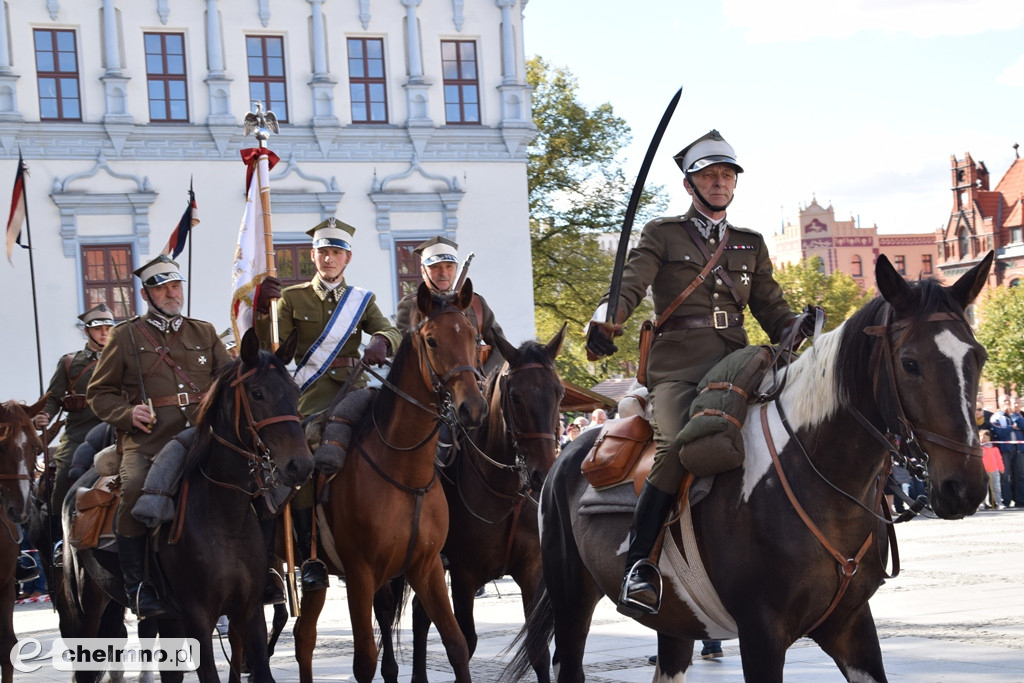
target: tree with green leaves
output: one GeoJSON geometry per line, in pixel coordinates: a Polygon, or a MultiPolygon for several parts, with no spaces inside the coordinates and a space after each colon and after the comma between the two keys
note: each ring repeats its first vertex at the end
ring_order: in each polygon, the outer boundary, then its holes
{"type": "MultiPolygon", "coordinates": [[[[858,283],[848,274],[838,271],[826,276],[823,271],[823,264],[820,257],[815,256],[792,264],[785,264],[775,268],[774,275],[783,290],[786,301],[794,311],[802,311],[806,305],[818,305],[826,311],[827,319],[824,331],[836,328],[870,299],[871,295],[863,291],[858,283]]],[[[744,324],[751,344],[769,344],[768,337],[752,315],[747,315],[744,324]]]]}
{"type": "MultiPolygon", "coordinates": [[[[550,65],[538,56],[527,61],[527,81],[533,88],[533,119],[539,133],[528,148],[528,181],[536,327],[541,340],[550,338],[568,321],[566,341],[556,363],[563,378],[586,387],[610,375],[623,372],[624,362],[636,362],[639,325],[652,311],[649,301],[639,308],[626,325],[624,335],[617,340],[619,352],[595,364],[586,361],[584,330],[601,296],[608,291],[615,255],[599,246],[600,235],[619,232],[632,187],[625,178],[619,153],[630,141],[630,129],[607,102],[590,109],[578,99],[578,83],[570,70],[550,65]]],[[[665,210],[667,200],[660,186],[646,189],[641,200],[637,225],[665,210]]]]}
{"type": "Polygon", "coordinates": [[[1024,385],[1024,287],[1000,287],[989,289],[975,306],[976,315],[979,322],[976,331],[976,339],[987,349],[988,357],[983,374],[986,380],[1007,392],[1015,388],[1019,392],[1024,385]]]}

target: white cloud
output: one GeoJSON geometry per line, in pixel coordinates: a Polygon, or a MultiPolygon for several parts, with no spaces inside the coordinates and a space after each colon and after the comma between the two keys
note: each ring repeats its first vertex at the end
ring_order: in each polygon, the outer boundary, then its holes
{"type": "Polygon", "coordinates": [[[842,38],[866,31],[878,31],[890,34],[906,34],[920,38],[973,35],[990,31],[1008,31],[1024,25],[1024,2],[1002,0],[846,0],[842,2],[815,0],[777,0],[771,3],[760,0],[723,0],[723,12],[728,22],[746,31],[748,41],[761,43],[797,41],[818,38],[842,38]]]}

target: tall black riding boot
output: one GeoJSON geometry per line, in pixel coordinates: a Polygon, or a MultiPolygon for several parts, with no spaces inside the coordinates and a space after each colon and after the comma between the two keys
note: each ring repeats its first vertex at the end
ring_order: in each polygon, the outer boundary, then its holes
{"type": "Polygon", "coordinates": [[[263,601],[265,605],[282,604],[286,603],[282,578],[276,569],[276,534],[277,518],[271,518],[259,521],[267,552],[268,562],[268,571],[264,588],[263,601]]]}
{"type": "Polygon", "coordinates": [[[297,537],[297,545],[300,556],[303,560],[301,567],[301,582],[303,591],[313,591],[326,589],[329,585],[329,580],[326,566],[320,559],[310,559],[312,542],[313,508],[293,509],[292,513],[293,523],[297,537]]]}
{"type": "Polygon", "coordinates": [[[645,480],[634,515],[626,558],[625,574],[617,604],[617,611],[633,618],[647,614],[657,614],[660,608],[662,583],[660,572],[655,564],[647,560],[664,523],[676,499],[676,495],[664,492],[645,480]]]}
{"type": "Polygon", "coordinates": [[[144,581],[144,571],[147,548],[147,537],[143,535],[138,537],[127,537],[117,534],[117,542],[120,562],[125,584],[125,590],[129,600],[129,605],[140,621],[147,618],[163,615],[167,611],[152,585],[144,581]]]}

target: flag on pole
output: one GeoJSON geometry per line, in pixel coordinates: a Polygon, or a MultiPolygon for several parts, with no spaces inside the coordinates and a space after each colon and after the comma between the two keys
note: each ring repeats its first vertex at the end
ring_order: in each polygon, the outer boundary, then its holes
{"type": "Polygon", "coordinates": [[[187,243],[191,229],[200,223],[196,201],[191,180],[188,193],[189,197],[186,209],[161,253],[175,259],[181,254],[187,243]]]}
{"type": "Polygon", "coordinates": [[[248,148],[242,150],[242,156],[247,165],[247,177],[248,189],[246,207],[241,221],[232,274],[232,290],[231,321],[235,338],[240,340],[244,334],[254,323],[254,299],[257,287],[267,276],[267,262],[264,235],[264,216],[259,189],[269,187],[269,171],[279,159],[274,153],[264,148],[248,148]],[[258,164],[258,158],[261,151],[268,155],[270,163],[258,164]]]}
{"type": "Polygon", "coordinates": [[[13,247],[16,243],[23,248],[29,248],[21,243],[21,231],[26,215],[24,178],[28,173],[19,149],[19,161],[12,195],[10,212],[6,232],[6,253],[9,262],[13,265],[12,256],[13,247]]]}

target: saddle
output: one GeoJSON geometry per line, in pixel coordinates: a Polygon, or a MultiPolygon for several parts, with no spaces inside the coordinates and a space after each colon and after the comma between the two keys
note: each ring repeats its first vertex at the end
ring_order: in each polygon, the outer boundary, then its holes
{"type": "Polygon", "coordinates": [[[72,546],[79,550],[105,548],[115,543],[114,531],[113,527],[115,515],[121,496],[121,484],[119,475],[100,476],[91,488],[78,487],[75,496],[76,504],[72,519],[69,540],[72,546]]]}
{"type": "Polygon", "coordinates": [[[603,491],[633,480],[635,490],[638,495],[653,464],[656,447],[653,438],[653,428],[642,414],[623,418],[606,420],[595,443],[581,465],[581,472],[594,489],[603,491]]]}

